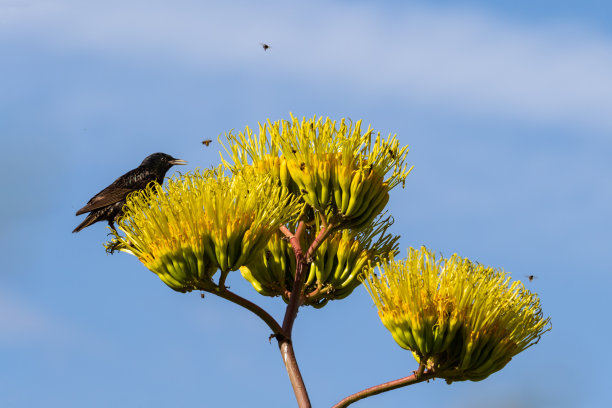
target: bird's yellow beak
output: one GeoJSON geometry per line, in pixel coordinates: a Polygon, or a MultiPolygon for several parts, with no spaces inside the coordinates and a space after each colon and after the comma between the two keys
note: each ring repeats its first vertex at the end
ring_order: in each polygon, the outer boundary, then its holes
{"type": "Polygon", "coordinates": [[[180,159],[174,159],[168,162],[171,164],[174,165],[186,165],[187,163],[187,161],[180,159]]]}

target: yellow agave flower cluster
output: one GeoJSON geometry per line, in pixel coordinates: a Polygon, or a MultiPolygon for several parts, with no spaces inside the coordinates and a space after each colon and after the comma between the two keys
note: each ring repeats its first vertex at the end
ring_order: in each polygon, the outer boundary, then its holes
{"type": "Polygon", "coordinates": [[[436,260],[435,255],[424,247],[419,250],[410,248],[407,260],[378,263],[380,276],[370,269],[366,275],[364,283],[377,307],[381,320],[401,347],[412,351],[418,362],[424,361],[427,368],[436,372],[436,377],[445,378],[448,382],[464,380],[480,381],[502,368],[517,354],[539,341],[542,334],[550,329],[550,318],[543,318],[538,296],[528,291],[520,281],[511,282],[506,273],[472,262],[455,254],[448,259],[436,260]]]}
{"type": "Polygon", "coordinates": [[[300,209],[296,198],[265,176],[247,171],[229,177],[219,168],[214,170],[196,171],[169,179],[167,189],[156,183],[151,183],[146,189],[130,195],[124,207],[124,216],[118,220],[118,228],[125,236],[115,232],[115,238],[106,245],[107,249],[124,251],[134,255],[172,289],[183,292],[211,287],[213,276],[218,269],[226,273],[253,261],[280,226],[296,216],[300,209]]]}
{"type": "MultiPolygon", "coordinates": [[[[318,308],[324,306],[329,300],[346,298],[360,283],[364,269],[368,264],[398,253],[398,237],[387,233],[387,229],[391,224],[390,218],[380,219],[368,228],[359,232],[346,229],[338,231],[324,241],[316,252],[302,290],[305,297],[304,304],[318,308]]],[[[240,268],[243,277],[248,280],[259,293],[266,296],[282,296],[285,302],[289,302],[289,295],[293,287],[296,262],[294,252],[289,242],[282,238],[282,234],[278,233],[272,236],[264,252],[252,262],[240,268]]],[[[306,248],[310,246],[317,234],[319,228],[314,228],[301,237],[301,245],[306,248]]]]}
{"type": "Polygon", "coordinates": [[[410,171],[405,163],[408,147],[400,148],[396,136],[389,135],[386,140],[369,128],[362,134],[361,121],[348,125],[344,119],[338,123],[329,119],[313,118],[300,121],[293,116],[291,121],[267,122],[259,127],[259,134],[255,135],[249,127],[237,134],[228,133],[229,148],[225,149],[229,156],[228,162],[222,158],[226,166],[237,169],[253,166],[260,173],[270,174],[278,179],[281,185],[295,194],[301,196],[304,202],[320,213],[330,216],[336,227],[358,229],[368,225],[383,210],[389,199],[389,190],[401,183],[403,184],[410,171]]]}

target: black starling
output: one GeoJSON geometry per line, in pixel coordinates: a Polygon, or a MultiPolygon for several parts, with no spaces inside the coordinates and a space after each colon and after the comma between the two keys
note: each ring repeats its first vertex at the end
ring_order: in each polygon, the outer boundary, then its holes
{"type": "Polygon", "coordinates": [[[91,198],[85,206],[76,212],[76,216],[89,212],[85,220],[74,229],[73,233],[77,232],[99,221],[107,221],[110,227],[114,229],[114,222],[116,218],[122,214],[122,210],[126,197],[132,192],[143,189],[152,181],[162,184],[166,173],[173,165],[179,165],[188,164],[184,160],[176,159],[169,155],[162,153],[156,153],[145,158],[139,167],[128,172],[117,179],[110,185],[91,198]]]}

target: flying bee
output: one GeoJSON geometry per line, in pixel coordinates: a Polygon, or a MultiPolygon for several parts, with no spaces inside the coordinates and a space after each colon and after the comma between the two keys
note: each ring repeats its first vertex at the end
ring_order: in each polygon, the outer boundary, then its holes
{"type": "Polygon", "coordinates": [[[271,47],[268,44],[264,43],[260,43],[260,44],[265,52],[266,51],[271,47]]]}
{"type": "Polygon", "coordinates": [[[537,276],[533,275],[525,275],[531,283],[534,279],[537,279],[537,276]]]}
{"type": "Polygon", "coordinates": [[[208,139],[207,140],[203,140],[202,143],[204,145],[207,147],[209,146],[212,141],[213,140],[208,139]]]}
{"type": "Polygon", "coordinates": [[[304,171],[303,170],[305,169],[306,165],[303,161],[300,165],[300,170],[304,171]]]}

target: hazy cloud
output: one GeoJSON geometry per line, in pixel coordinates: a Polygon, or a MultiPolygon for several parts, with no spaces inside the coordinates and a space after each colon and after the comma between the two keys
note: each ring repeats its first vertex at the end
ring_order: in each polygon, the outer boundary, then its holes
{"type": "Polygon", "coordinates": [[[481,114],[500,115],[546,123],[563,123],[602,129],[612,129],[612,39],[578,26],[555,24],[532,26],[505,21],[499,17],[473,11],[435,7],[405,7],[390,14],[376,5],[350,6],[313,1],[305,5],[271,2],[261,5],[253,3],[195,2],[90,2],[57,0],[53,1],[0,1],[0,32],[4,37],[33,40],[61,49],[98,51],[109,55],[146,61],[168,60],[209,71],[232,69],[264,70],[271,75],[291,73],[298,81],[331,81],[386,96],[415,99],[433,106],[481,114]],[[264,56],[260,41],[270,42],[271,48],[264,56]]]}

